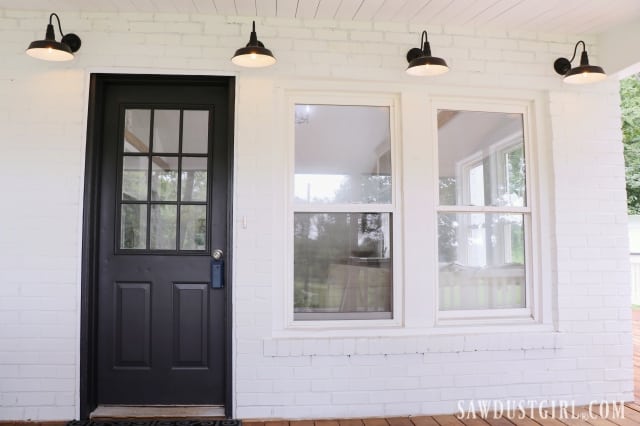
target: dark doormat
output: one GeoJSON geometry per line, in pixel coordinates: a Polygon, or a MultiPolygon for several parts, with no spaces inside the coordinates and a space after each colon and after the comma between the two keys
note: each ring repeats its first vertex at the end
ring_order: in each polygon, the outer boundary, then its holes
{"type": "Polygon", "coordinates": [[[134,420],[101,420],[69,421],[66,426],[242,426],[242,421],[229,419],[221,420],[186,420],[182,419],[178,420],[153,420],[155,419],[145,420],[136,419],[134,420]]]}

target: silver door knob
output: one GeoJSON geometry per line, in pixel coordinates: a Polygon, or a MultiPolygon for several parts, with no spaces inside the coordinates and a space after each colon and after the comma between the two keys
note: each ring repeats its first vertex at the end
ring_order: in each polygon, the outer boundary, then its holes
{"type": "Polygon", "coordinates": [[[224,254],[222,250],[218,249],[215,249],[212,254],[212,256],[214,260],[218,260],[222,259],[223,255],[224,254]]]}

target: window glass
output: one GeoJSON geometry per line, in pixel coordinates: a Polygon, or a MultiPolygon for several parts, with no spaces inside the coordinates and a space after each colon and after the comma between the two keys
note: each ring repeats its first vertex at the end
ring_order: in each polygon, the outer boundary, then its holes
{"type": "Polygon", "coordinates": [[[125,249],[145,249],[147,236],[147,204],[121,204],[121,225],[120,248],[125,249]]]}
{"type": "Polygon", "coordinates": [[[206,231],[207,227],[206,218],[206,205],[182,205],[180,211],[180,250],[206,250],[206,231]]]}
{"type": "Polygon", "coordinates": [[[151,205],[150,220],[150,250],[175,250],[176,246],[176,222],[177,210],[176,205],[162,204],[151,205]]]}
{"type": "Polygon", "coordinates": [[[391,203],[391,173],[390,148],[389,108],[368,106],[318,105],[305,105],[297,104],[296,108],[295,125],[295,173],[294,192],[295,202],[300,204],[309,203],[391,203]]]}
{"type": "Polygon", "coordinates": [[[207,170],[207,157],[182,157],[181,196],[182,201],[206,201],[207,197],[207,179],[208,175],[207,170]]]}
{"type": "Polygon", "coordinates": [[[177,153],[179,149],[180,133],[180,110],[154,110],[153,135],[153,152],[160,153],[177,153]]]}
{"type": "Polygon", "coordinates": [[[141,200],[147,200],[148,176],[148,167],[149,161],[148,157],[130,156],[123,156],[122,177],[122,201],[141,200]]]}
{"type": "Polygon", "coordinates": [[[149,142],[151,115],[151,110],[145,109],[125,109],[125,116],[124,145],[124,152],[143,153],[149,152],[149,142]]]}
{"type": "Polygon", "coordinates": [[[488,112],[442,110],[438,111],[438,136],[440,205],[499,206],[526,206],[525,188],[526,189],[522,114],[488,112]]]}
{"type": "Polygon", "coordinates": [[[203,110],[185,110],[183,113],[183,129],[182,152],[187,153],[207,153],[208,149],[208,139],[209,115],[209,111],[203,110]]]}
{"type": "Polygon", "coordinates": [[[464,213],[439,213],[438,218],[438,243],[440,267],[440,310],[510,308],[525,308],[525,255],[523,215],[518,214],[464,213]]]}
{"type": "Polygon", "coordinates": [[[333,315],[332,318],[348,318],[350,313],[377,312],[391,313],[391,215],[387,213],[296,213],[294,217],[294,297],[295,313],[331,313],[348,315],[333,315]]]}
{"type": "Polygon", "coordinates": [[[151,199],[155,201],[175,201],[177,197],[178,167],[178,157],[169,157],[151,156],[152,166],[151,193],[151,199]]]}

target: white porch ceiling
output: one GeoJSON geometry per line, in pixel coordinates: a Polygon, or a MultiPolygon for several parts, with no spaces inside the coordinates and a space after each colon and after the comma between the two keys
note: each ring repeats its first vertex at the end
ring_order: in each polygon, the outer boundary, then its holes
{"type": "Polygon", "coordinates": [[[200,13],[234,16],[245,16],[390,22],[406,22],[425,25],[446,24],[490,29],[534,31],[557,33],[599,33],[625,22],[640,18],[640,0],[393,0],[0,0],[0,8],[10,9],[54,11],[139,12],[200,13]]]}

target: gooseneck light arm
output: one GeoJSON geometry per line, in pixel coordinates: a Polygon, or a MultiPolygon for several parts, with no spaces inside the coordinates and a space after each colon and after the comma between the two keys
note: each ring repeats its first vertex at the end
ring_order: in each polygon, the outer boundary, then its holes
{"type": "Polygon", "coordinates": [[[56,13],[51,13],[51,14],[49,18],[49,25],[52,25],[52,18],[55,16],[58,26],[59,31],[62,38],[64,35],[64,34],[61,28],[61,23],[59,17],[56,13]]]}
{"type": "Polygon", "coordinates": [[[581,40],[577,42],[574,48],[574,51],[572,56],[570,60],[569,59],[570,64],[574,60],[576,56],[577,50],[579,44],[582,44],[582,48],[583,52],[586,50],[586,46],[584,42],[584,41],[581,40]]]}

